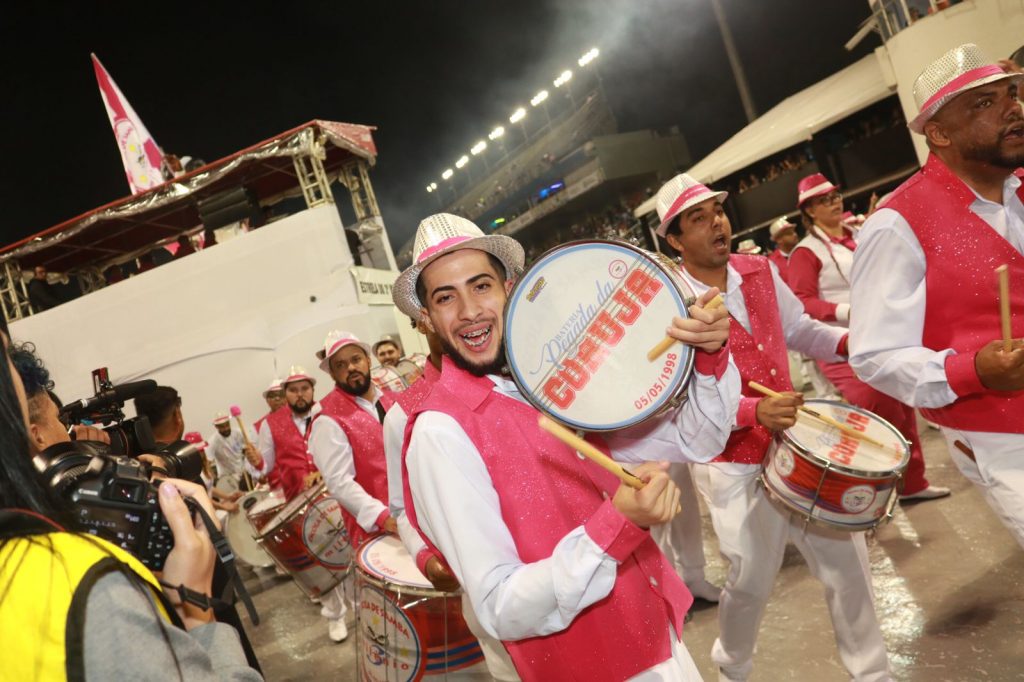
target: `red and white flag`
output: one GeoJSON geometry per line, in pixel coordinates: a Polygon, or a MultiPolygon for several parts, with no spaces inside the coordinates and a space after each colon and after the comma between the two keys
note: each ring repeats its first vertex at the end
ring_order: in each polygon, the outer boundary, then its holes
{"type": "Polygon", "coordinates": [[[158,146],[97,57],[91,55],[98,84],[123,161],[127,178],[132,194],[137,194],[162,183],[163,179],[161,171],[162,155],[158,146]]]}

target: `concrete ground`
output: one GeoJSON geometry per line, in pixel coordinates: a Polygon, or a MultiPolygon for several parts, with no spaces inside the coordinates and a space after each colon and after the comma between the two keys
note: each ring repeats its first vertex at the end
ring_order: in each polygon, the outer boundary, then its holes
{"type": "MultiPolygon", "coordinates": [[[[961,476],[950,459],[940,434],[920,424],[930,482],[951,487],[953,496],[900,508],[893,522],[868,537],[876,595],[876,605],[888,647],[894,679],[909,682],[1024,681],[1024,553],[992,513],[977,490],[961,476]]],[[[762,625],[752,681],[838,682],[848,678],[839,661],[820,584],[811,577],[801,555],[790,546],[762,625]]],[[[247,572],[263,624],[248,628],[268,680],[356,680],[354,635],[342,644],[331,644],[318,606],[313,605],[288,579],[275,577],[272,571],[261,578],[247,572]]],[[[718,678],[709,653],[718,629],[715,607],[696,609],[683,637],[705,679],[712,682],[718,678]]],[[[717,543],[705,511],[704,533],[708,579],[721,585],[727,569],[717,553],[717,543]]]]}

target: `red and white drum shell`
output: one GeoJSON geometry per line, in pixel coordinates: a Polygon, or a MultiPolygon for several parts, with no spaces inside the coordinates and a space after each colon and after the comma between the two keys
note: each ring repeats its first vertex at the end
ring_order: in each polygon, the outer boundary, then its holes
{"type": "Polygon", "coordinates": [[[849,436],[824,422],[813,418],[799,419],[795,425],[777,435],[766,456],[762,480],[769,495],[789,509],[817,524],[844,531],[857,531],[870,529],[889,519],[898,497],[898,484],[909,460],[910,452],[909,443],[895,427],[871,412],[845,403],[820,400],[808,400],[806,406],[866,434],[875,440],[887,444],[885,448],[849,436]]]}
{"type": "Polygon", "coordinates": [[[328,494],[323,483],[287,502],[263,528],[257,540],[267,553],[271,555],[281,568],[291,575],[297,585],[312,599],[334,588],[346,575],[352,562],[353,553],[343,520],[340,503],[328,494]]]}
{"type": "Polygon", "coordinates": [[[674,316],[686,317],[693,294],[673,263],[663,257],[625,243],[595,240],[569,243],[546,252],[526,272],[510,294],[505,313],[505,350],[512,377],[526,398],[541,411],[572,428],[590,431],[609,431],[633,426],[683,401],[693,363],[693,349],[676,343],[654,363],[647,360],[647,353],[663,340],[674,316]]]}
{"type": "Polygon", "coordinates": [[[407,385],[401,374],[394,367],[380,365],[375,367],[371,368],[371,379],[376,387],[381,391],[400,392],[406,389],[407,385]]]}
{"type": "Polygon", "coordinates": [[[478,642],[467,626],[462,614],[462,600],[459,592],[451,593],[436,590],[418,569],[399,539],[392,535],[381,535],[369,539],[359,549],[356,560],[357,650],[360,671],[359,679],[364,682],[410,682],[428,677],[470,673],[482,669],[483,653],[478,642]]]}

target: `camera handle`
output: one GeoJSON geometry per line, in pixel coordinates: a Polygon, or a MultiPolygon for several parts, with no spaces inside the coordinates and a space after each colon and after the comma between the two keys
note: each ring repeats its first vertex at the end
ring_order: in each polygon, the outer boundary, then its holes
{"type": "MultiPolygon", "coordinates": [[[[240,598],[253,624],[259,625],[260,619],[249,594],[237,570],[233,553],[225,537],[217,528],[214,522],[202,506],[189,497],[182,497],[188,507],[199,514],[217,552],[218,560],[225,568],[228,574],[228,585],[225,591],[226,596],[233,590],[240,598]]],[[[192,590],[183,585],[173,586],[161,581],[162,586],[177,593],[181,600],[208,610],[217,605],[230,605],[230,602],[192,590]]]]}

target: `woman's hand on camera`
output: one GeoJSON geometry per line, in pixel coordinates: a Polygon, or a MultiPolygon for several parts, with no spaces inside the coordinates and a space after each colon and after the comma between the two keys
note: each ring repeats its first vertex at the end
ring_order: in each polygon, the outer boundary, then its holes
{"type": "MultiPolygon", "coordinates": [[[[213,544],[201,519],[196,519],[181,496],[191,497],[203,507],[211,518],[216,520],[213,506],[204,488],[196,484],[177,479],[166,479],[159,485],[159,503],[174,538],[174,546],[167,558],[162,573],[162,581],[168,585],[175,586],[182,585],[201,594],[210,595],[216,554],[213,544]]],[[[213,621],[213,612],[191,604],[182,603],[179,594],[172,590],[167,590],[168,597],[188,629],[213,621]]]]}

